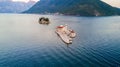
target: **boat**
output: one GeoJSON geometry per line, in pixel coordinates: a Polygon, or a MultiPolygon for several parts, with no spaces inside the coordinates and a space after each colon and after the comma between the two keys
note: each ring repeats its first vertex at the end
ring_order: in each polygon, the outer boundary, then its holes
{"type": "Polygon", "coordinates": [[[70,39],[66,34],[59,31],[56,31],[56,32],[60,37],[63,41],[64,42],[68,44],[72,43],[72,39],[71,41],[70,39]]]}
{"type": "Polygon", "coordinates": [[[61,26],[57,26],[56,31],[56,32],[62,40],[64,42],[68,44],[71,44],[73,39],[76,35],[75,32],[73,34],[73,30],[69,30],[67,26],[68,25],[59,25],[61,26]]]}
{"type": "Polygon", "coordinates": [[[74,30],[70,30],[70,32],[71,32],[69,36],[72,38],[75,38],[76,36],[76,32],[75,34],[74,30]]]}

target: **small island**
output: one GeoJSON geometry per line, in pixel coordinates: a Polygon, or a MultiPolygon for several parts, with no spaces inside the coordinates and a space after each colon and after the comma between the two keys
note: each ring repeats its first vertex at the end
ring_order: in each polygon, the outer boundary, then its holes
{"type": "Polygon", "coordinates": [[[39,19],[39,23],[42,24],[48,24],[46,25],[50,24],[50,22],[48,18],[42,17],[40,18],[39,19]]]}

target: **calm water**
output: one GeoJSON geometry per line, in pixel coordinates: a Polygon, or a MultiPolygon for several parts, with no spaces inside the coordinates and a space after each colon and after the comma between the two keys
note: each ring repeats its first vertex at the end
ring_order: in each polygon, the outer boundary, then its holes
{"type": "Polygon", "coordinates": [[[119,16],[113,17],[80,17],[66,16],[62,16],[42,15],[35,15],[9,14],[0,14],[0,67],[120,67],[120,18],[119,16]],[[77,32],[77,37],[74,39],[73,44],[67,45],[63,42],[61,40],[56,34],[55,31],[55,27],[61,24],[67,24],[73,29],[77,32]],[[38,22],[39,17],[43,17],[42,16],[50,18],[51,24],[47,26],[48,25],[40,25],[38,22]]]}

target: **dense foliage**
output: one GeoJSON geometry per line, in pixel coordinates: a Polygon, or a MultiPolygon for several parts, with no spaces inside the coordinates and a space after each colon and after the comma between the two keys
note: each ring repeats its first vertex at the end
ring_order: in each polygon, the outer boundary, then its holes
{"type": "Polygon", "coordinates": [[[107,16],[116,15],[120,15],[120,9],[113,7],[99,0],[41,0],[28,10],[24,12],[29,13],[43,13],[41,14],[46,13],[56,13],[68,15],[73,15],[88,16],[107,16]]]}

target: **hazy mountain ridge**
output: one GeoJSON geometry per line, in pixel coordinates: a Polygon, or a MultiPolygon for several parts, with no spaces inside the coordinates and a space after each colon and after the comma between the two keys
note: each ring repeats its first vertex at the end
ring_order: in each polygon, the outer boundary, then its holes
{"type": "Polygon", "coordinates": [[[26,10],[30,8],[30,6],[31,8],[34,3],[35,5],[35,3],[31,1],[32,2],[26,3],[22,2],[18,2],[6,1],[0,1],[0,13],[18,13],[26,10]]]}
{"type": "Polygon", "coordinates": [[[24,12],[27,13],[58,13],[68,15],[74,15],[89,16],[107,16],[116,15],[120,15],[120,10],[117,8],[111,6],[99,0],[42,0],[38,2],[32,7],[27,11],[24,12]]]}

